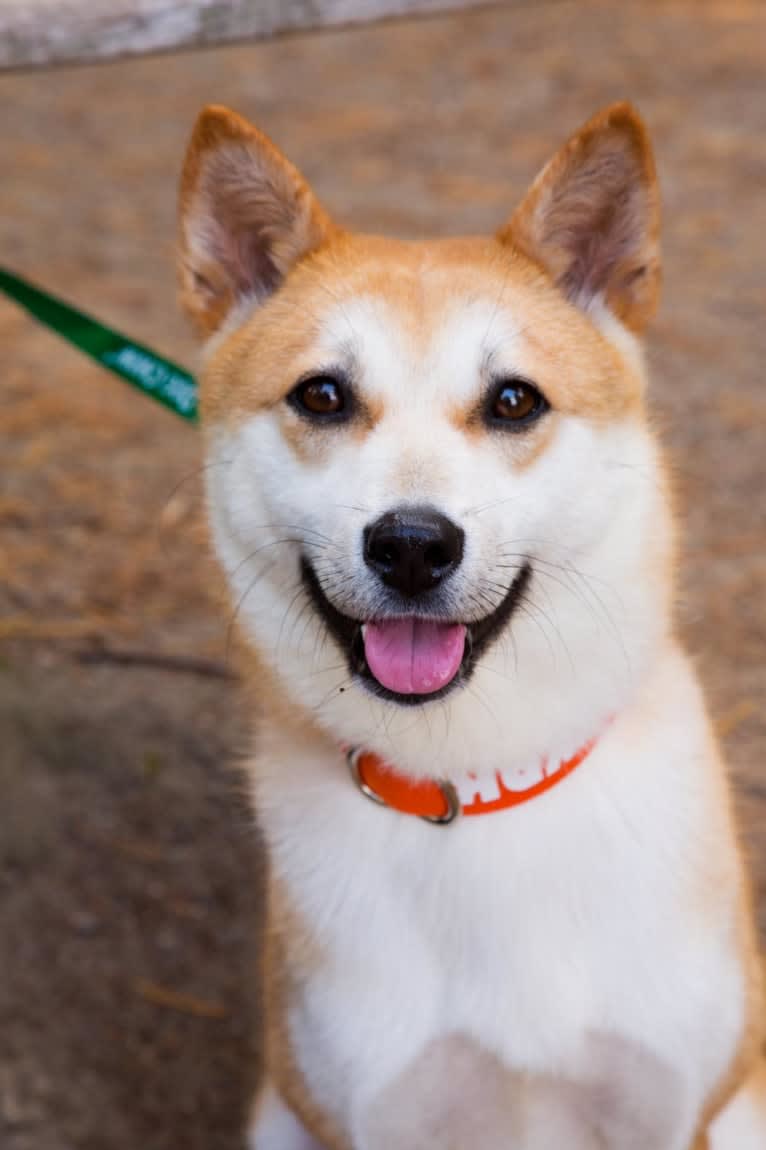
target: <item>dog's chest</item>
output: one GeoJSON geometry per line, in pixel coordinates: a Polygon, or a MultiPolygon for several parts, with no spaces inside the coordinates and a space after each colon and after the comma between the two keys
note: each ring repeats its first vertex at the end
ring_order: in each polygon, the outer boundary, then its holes
{"type": "Polygon", "coordinates": [[[497,841],[496,828],[474,825],[457,828],[403,825],[390,839],[371,824],[401,817],[372,807],[365,832],[346,837],[324,878],[314,874],[316,904],[337,910],[323,922],[328,963],[312,974],[312,1009],[325,1013],[359,1068],[367,1058],[379,1068],[387,1052],[395,1063],[407,1052],[448,1033],[470,1034],[509,1065],[532,1069],[561,1066],[576,1059],[583,1034],[606,1026],[613,1009],[626,1029],[646,1030],[645,1003],[667,993],[669,1010],[673,1010],[672,982],[688,942],[676,935],[665,909],[651,904],[634,875],[622,880],[612,861],[597,862],[598,842],[567,843],[566,830],[546,847],[544,825],[538,830],[543,841],[526,855],[520,844],[497,841]],[[381,1031],[372,1042],[368,1030],[349,1017],[348,1032],[340,1035],[350,1002],[381,1031]]]}
{"type": "MultiPolygon", "coordinates": [[[[716,983],[722,1003],[736,1002],[737,964],[683,914],[682,879],[668,853],[668,829],[659,817],[628,817],[611,794],[594,788],[595,764],[587,785],[575,778],[527,808],[443,827],[431,826],[374,806],[356,793],[341,788],[325,810],[314,808],[311,826],[301,835],[286,824],[272,841],[272,852],[299,881],[288,881],[302,917],[313,924],[322,956],[315,968],[295,972],[287,1025],[295,1055],[311,1091],[354,1138],[354,1144],[376,1147],[375,1134],[424,1091],[414,1085],[426,1075],[441,1112],[450,1113],[462,1091],[475,1094],[473,1109],[492,1107],[498,1073],[510,1075],[502,1097],[521,1091],[530,1104],[512,1106],[514,1121],[535,1122],[535,1114],[558,1114],[565,1124],[583,1105],[559,1098],[559,1087],[614,1093],[634,1108],[634,1096],[667,1082],[673,1106],[653,1109],[670,1128],[684,1128],[719,1069],[706,1055],[708,1028],[720,1036],[722,1020],[735,1041],[738,1017],[713,1017],[708,988],[716,983]],[[605,1041],[616,1043],[612,1056],[604,1058],[605,1041]],[[629,1092],[618,1086],[621,1079],[634,1083],[629,1092]]],[[[644,1130],[645,1144],[684,1145],[670,1134],[663,1142],[644,1130]]],[[[579,1133],[566,1127],[570,1146],[579,1148],[579,1133]]],[[[519,1145],[537,1146],[531,1133],[519,1145]]],[[[620,1108],[612,1121],[626,1121],[620,1108]]]]}

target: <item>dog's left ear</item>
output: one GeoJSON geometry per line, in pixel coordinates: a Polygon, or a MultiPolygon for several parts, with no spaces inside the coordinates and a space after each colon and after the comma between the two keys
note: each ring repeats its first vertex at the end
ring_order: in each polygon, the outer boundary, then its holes
{"type": "Polygon", "coordinates": [[[335,228],[303,177],[268,138],[246,120],[224,107],[209,106],[200,113],[187,150],[181,181],[179,212],[179,271],[182,305],[204,336],[217,330],[233,306],[242,300],[261,302],[277,289],[291,268],[303,257],[322,246],[335,228]]]}
{"type": "Polygon", "coordinates": [[[596,300],[604,303],[629,329],[640,333],[656,309],[660,284],[659,229],[659,197],[652,150],[642,121],[631,105],[620,103],[605,109],[583,126],[546,165],[498,238],[514,246],[545,269],[566,297],[586,311],[596,300]]]}

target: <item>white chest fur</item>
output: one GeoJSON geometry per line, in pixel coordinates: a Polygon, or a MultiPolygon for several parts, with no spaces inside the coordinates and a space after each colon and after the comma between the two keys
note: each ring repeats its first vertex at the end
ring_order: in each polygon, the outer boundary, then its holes
{"type": "MultiPolygon", "coordinates": [[[[736,943],[740,874],[697,686],[683,658],[671,652],[655,673],[638,703],[611,725],[585,764],[551,792],[517,809],[438,828],[375,806],[353,789],[339,755],[308,750],[271,731],[254,773],[256,800],[274,868],[323,957],[311,972],[299,975],[287,1022],[296,1060],[314,1097],[362,1150],[379,1146],[381,1103],[408,1080],[427,1051],[443,1052],[458,1035],[509,1071],[601,1089],[611,1073],[635,1078],[637,1065],[647,1065],[646,1086],[663,1118],[662,1150],[687,1146],[702,1103],[733,1055],[743,1024],[744,994],[736,943]],[[657,1081],[666,1083],[671,1115],[656,1103],[657,1081]]],[[[453,1099],[455,1087],[442,1075],[443,1103],[453,1099]]],[[[520,1145],[537,1146],[532,1133],[520,1145]]]]}

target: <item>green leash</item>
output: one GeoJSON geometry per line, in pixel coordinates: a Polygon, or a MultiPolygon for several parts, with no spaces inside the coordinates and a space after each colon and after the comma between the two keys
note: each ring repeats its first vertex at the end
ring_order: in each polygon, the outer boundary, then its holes
{"type": "Polygon", "coordinates": [[[20,277],[0,267],[0,290],[23,307],[38,320],[106,368],[189,421],[197,420],[197,389],[193,377],[177,365],[73,308],[54,296],[35,287],[20,277]]]}

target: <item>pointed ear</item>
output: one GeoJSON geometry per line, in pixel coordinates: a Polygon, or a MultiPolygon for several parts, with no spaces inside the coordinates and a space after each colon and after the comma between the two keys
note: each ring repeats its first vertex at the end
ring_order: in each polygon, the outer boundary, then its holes
{"type": "Polygon", "coordinates": [[[200,113],[187,150],[181,181],[179,215],[179,269],[182,305],[203,334],[214,333],[234,305],[244,299],[261,300],[275,290],[292,266],[303,256],[320,247],[335,228],[303,178],[263,133],[226,108],[209,106],[200,113]]]}
{"type": "Polygon", "coordinates": [[[499,234],[499,240],[513,245],[544,268],[569,300],[586,309],[595,301],[602,301],[631,331],[640,332],[656,309],[660,284],[659,225],[659,197],[652,151],[644,125],[632,106],[621,102],[599,113],[568,141],[541,172],[512,218],[499,234]]]}

